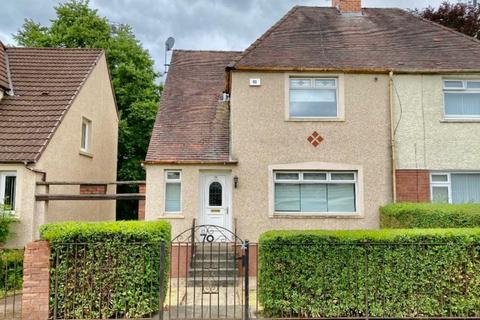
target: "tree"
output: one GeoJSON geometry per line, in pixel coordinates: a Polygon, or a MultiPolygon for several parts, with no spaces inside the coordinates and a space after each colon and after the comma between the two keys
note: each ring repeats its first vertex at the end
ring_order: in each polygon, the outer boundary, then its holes
{"type": "Polygon", "coordinates": [[[418,15],[424,18],[448,27],[472,37],[479,38],[480,34],[480,7],[471,4],[461,3],[454,3],[444,2],[437,9],[430,7],[421,10],[417,9],[413,10],[413,13],[418,15]]]}
{"type": "MultiPolygon", "coordinates": [[[[89,0],[69,0],[55,7],[56,17],[52,20],[50,26],[44,26],[30,19],[26,19],[23,25],[14,37],[19,45],[31,47],[101,48],[105,50],[116,98],[120,118],[118,156],[118,180],[144,180],[145,174],[140,164],[145,158],[146,153],[157,110],[162,87],[156,84],[158,76],[154,69],[154,63],[149,53],[136,38],[131,27],[125,24],[113,24],[106,18],[99,15],[97,11],[89,7],[89,0]]],[[[132,210],[135,206],[131,204],[129,210],[132,210]]],[[[122,210],[122,204],[117,212],[122,210]]]]}

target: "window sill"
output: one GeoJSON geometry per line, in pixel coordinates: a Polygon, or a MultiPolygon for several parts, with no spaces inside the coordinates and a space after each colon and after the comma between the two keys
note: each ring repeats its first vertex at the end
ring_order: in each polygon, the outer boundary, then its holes
{"type": "Polygon", "coordinates": [[[480,123],[480,118],[445,118],[439,121],[442,123],[480,123]]]}
{"type": "Polygon", "coordinates": [[[289,213],[281,212],[283,213],[275,213],[268,218],[277,219],[361,219],[364,217],[359,213],[331,213],[333,214],[325,213],[315,213],[301,214],[293,212],[289,213]]]}
{"type": "Polygon", "coordinates": [[[339,118],[331,118],[313,117],[289,117],[284,120],[287,122],[345,122],[345,118],[337,117],[339,118]]]}
{"type": "Polygon", "coordinates": [[[81,155],[89,158],[93,158],[93,154],[82,150],[80,150],[79,153],[81,155]]]}
{"type": "Polygon", "coordinates": [[[186,217],[180,213],[163,213],[160,219],[183,219],[186,217]]]}

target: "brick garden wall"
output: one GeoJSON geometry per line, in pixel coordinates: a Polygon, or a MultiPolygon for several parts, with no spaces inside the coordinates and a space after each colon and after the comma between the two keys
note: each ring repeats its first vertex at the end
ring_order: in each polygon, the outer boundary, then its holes
{"type": "MultiPolygon", "coordinates": [[[[138,220],[145,220],[145,200],[139,200],[138,205],[138,220]]],[[[139,184],[139,193],[146,193],[146,185],[144,184],[139,184]]]]}
{"type": "Polygon", "coordinates": [[[48,241],[35,241],[27,244],[24,255],[23,276],[22,312],[22,319],[27,320],[49,320],[49,288],[50,247],[48,241]]]}
{"type": "Polygon", "coordinates": [[[106,194],[107,189],[107,185],[101,184],[97,184],[99,185],[80,185],[80,194],[106,194]]]}
{"type": "Polygon", "coordinates": [[[430,175],[428,170],[397,170],[396,173],[397,202],[430,202],[430,175]]]}

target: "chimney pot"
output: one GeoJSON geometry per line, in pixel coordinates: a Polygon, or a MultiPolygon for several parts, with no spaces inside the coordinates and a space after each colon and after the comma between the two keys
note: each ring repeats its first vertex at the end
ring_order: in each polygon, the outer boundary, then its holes
{"type": "Polygon", "coordinates": [[[347,13],[360,14],[361,12],[361,0],[332,0],[332,7],[335,7],[339,9],[341,13],[347,13]]]}

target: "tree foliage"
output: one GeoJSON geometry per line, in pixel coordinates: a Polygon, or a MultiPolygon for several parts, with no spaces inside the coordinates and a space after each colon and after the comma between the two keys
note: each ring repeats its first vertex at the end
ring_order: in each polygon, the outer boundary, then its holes
{"type": "Polygon", "coordinates": [[[437,8],[430,7],[420,10],[416,9],[412,12],[424,18],[448,27],[472,37],[479,38],[480,26],[480,7],[465,3],[454,3],[444,2],[437,8]]]}
{"type": "Polygon", "coordinates": [[[55,7],[56,16],[48,27],[27,18],[22,27],[14,36],[19,45],[31,47],[101,48],[105,50],[116,98],[120,118],[118,158],[118,180],[135,180],[144,179],[144,172],[139,163],[144,160],[156,114],[161,87],[155,83],[158,76],[154,69],[154,63],[149,53],[136,38],[131,27],[124,24],[113,24],[106,17],[101,17],[97,11],[89,7],[89,0],[69,0],[55,7]]]}

